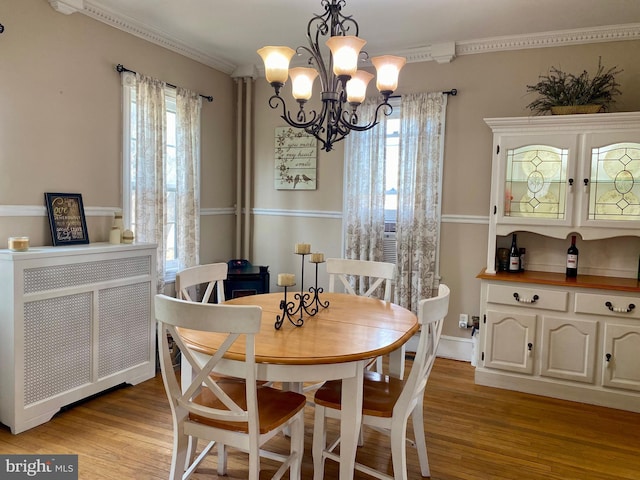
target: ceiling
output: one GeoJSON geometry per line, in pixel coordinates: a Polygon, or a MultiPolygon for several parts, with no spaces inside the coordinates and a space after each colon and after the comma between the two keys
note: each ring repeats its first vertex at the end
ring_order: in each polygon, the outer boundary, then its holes
{"type": "MultiPolygon", "coordinates": [[[[613,39],[640,39],[640,0],[346,0],[343,13],[354,17],[360,28],[359,36],[368,41],[365,49],[371,56],[387,53],[405,55],[418,62],[443,46],[455,46],[456,56],[480,45],[500,45],[502,49],[510,49],[553,44],[549,32],[570,42],[578,29],[581,41],[604,41],[613,39]]],[[[80,12],[181,53],[231,74],[236,68],[262,64],[255,50],[265,45],[287,45],[293,48],[306,43],[306,26],[312,15],[324,12],[320,0],[49,0],[52,6],[63,13],[80,12]]]]}

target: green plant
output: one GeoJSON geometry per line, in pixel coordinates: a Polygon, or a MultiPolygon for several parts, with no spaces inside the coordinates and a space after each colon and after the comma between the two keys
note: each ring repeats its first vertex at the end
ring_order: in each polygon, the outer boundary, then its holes
{"type": "Polygon", "coordinates": [[[527,107],[538,114],[543,114],[554,106],[581,105],[595,104],[600,105],[606,110],[609,104],[615,102],[613,97],[621,93],[619,89],[620,84],[616,82],[615,76],[623,71],[613,67],[605,71],[600,57],[596,74],[591,78],[586,70],[577,76],[570,73],[566,73],[555,67],[551,67],[549,75],[539,77],[540,81],[534,85],[527,85],[527,92],[534,92],[540,94],[539,98],[530,103],[527,107]]]}

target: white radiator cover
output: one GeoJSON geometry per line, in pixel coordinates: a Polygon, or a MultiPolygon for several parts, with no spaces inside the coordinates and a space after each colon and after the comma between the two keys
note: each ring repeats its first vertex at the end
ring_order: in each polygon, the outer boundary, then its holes
{"type": "Polygon", "coordinates": [[[155,321],[153,311],[153,296],[156,286],[156,246],[148,244],[122,245],[92,244],[87,246],[33,248],[26,252],[0,251],[0,282],[4,287],[0,292],[0,366],[0,421],[10,427],[14,434],[48,421],[61,407],[122,383],[137,383],[155,376],[155,321]]]}

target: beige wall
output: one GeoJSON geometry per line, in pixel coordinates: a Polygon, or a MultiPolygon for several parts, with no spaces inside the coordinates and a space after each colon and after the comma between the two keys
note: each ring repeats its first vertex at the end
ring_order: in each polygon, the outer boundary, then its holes
{"type": "MultiPolygon", "coordinates": [[[[235,181],[233,80],[229,76],[182,56],[80,14],[64,15],[55,11],[46,0],[2,0],[1,19],[6,29],[0,37],[0,61],[2,76],[0,83],[0,206],[20,212],[16,206],[44,206],[43,192],[81,192],[88,217],[89,238],[92,242],[108,240],[111,210],[122,207],[121,154],[121,80],[114,67],[118,62],[136,71],[216,97],[213,103],[203,102],[202,114],[202,207],[211,209],[232,207],[235,200],[235,181]]],[[[233,228],[233,216],[208,215],[203,217],[203,261],[231,258],[233,251],[233,237],[218,227],[233,228]]],[[[28,234],[33,245],[51,245],[51,239],[46,216],[0,216],[0,245],[6,246],[9,235],[28,234]]]]}
{"type": "MultiPolygon", "coordinates": [[[[494,117],[525,116],[531,114],[525,107],[536,97],[526,93],[526,85],[535,83],[552,65],[577,74],[585,69],[591,72],[597,68],[599,55],[606,67],[617,66],[625,70],[618,77],[623,92],[610,111],[640,111],[640,83],[639,40],[575,46],[533,49],[462,56],[445,65],[429,62],[408,64],[401,73],[399,93],[458,89],[459,95],[448,100],[444,170],[442,244],[440,261],[442,280],[452,288],[451,310],[442,332],[446,335],[467,337],[469,333],[458,330],[457,321],[459,313],[479,314],[480,282],[474,277],[486,264],[492,135],[483,118],[494,117]]],[[[334,152],[320,154],[318,158],[318,191],[281,192],[273,189],[273,132],[275,127],[285,125],[277,113],[267,107],[267,98],[273,92],[263,79],[258,79],[256,90],[256,127],[259,131],[256,140],[255,207],[273,209],[300,209],[300,217],[256,216],[254,234],[254,260],[271,266],[272,275],[281,270],[300,272],[292,251],[296,241],[311,241],[313,249],[339,255],[341,251],[341,219],[318,218],[304,211],[342,211],[343,145],[338,143],[334,152]]]]}
{"type": "MultiPolygon", "coordinates": [[[[45,0],[2,0],[2,22],[7,29],[0,37],[0,207],[22,211],[21,206],[42,206],[44,191],[80,192],[91,214],[88,218],[90,240],[105,241],[111,220],[106,214],[122,205],[120,82],[113,66],[119,62],[130,68],[215,97],[214,103],[203,103],[202,140],[202,263],[224,260],[234,257],[234,216],[216,214],[216,209],[231,208],[235,202],[235,87],[228,75],[79,14],[66,16],[53,10],[45,0]]],[[[399,93],[459,89],[459,96],[449,98],[444,174],[441,267],[442,278],[452,289],[452,306],[444,331],[445,335],[468,336],[456,328],[460,312],[479,313],[479,281],[474,278],[485,263],[492,135],[482,118],[529,115],[525,107],[534,97],[526,94],[526,84],[533,83],[553,65],[572,72],[595,69],[600,55],[605,65],[624,68],[619,77],[623,93],[612,111],[640,111],[640,40],[462,56],[443,66],[432,62],[408,64],[401,75],[399,93]]],[[[295,242],[305,241],[328,256],[340,256],[342,249],[340,213],[342,209],[343,145],[337,143],[335,151],[318,153],[318,190],[302,192],[274,190],[273,129],[284,124],[276,112],[266,106],[272,91],[263,79],[256,80],[254,92],[255,153],[252,184],[252,208],[257,209],[252,221],[251,262],[270,266],[273,288],[278,271],[300,272],[299,258],[292,253],[295,242]]],[[[10,216],[5,211],[0,217],[0,245],[5,245],[8,235],[30,234],[34,245],[51,244],[46,217],[42,214],[10,216]]],[[[324,271],[320,266],[320,284],[327,286],[324,271]]],[[[307,269],[305,283],[312,281],[313,273],[307,269]]]]}

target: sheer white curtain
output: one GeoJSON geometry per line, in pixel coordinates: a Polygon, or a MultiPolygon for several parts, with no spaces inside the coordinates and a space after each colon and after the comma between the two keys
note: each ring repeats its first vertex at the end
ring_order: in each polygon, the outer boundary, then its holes
{"type": "MultiPolygon", "coordinates": [[[[343,224],[345,236],[345,257],[349,259],[383,261],[384,225],[385,156],[385,115],[379,125],[368,131],[353,133],[346,137],[345,154],[345,194],[343,224]]],[[[358,116],[366,121],[374,117],[379,98],[365,100],[358,110],[358,116]]],[[[354,289],[359,294],[364,294],[368,289],[368,279],[354,279],[354,289]]]]}
{"type": "Polygon", "coordinates": [[[179,269],[199,265],[200,211],[200,123],[202,100],[199,94],[179,87],[176,91],[176,164],[177,180],[176,184],[177,206],[176,224],[177,234],[179,269]]]}
{"type": "Polygon", "coordinates": [[[396,231],[398,261],[398,275],[395,291],[395,302],[406,308],[415,310],[420,299],[432,297],[437,292],[439,277],[438,255],[439,251],[442,191],[441,193],[447,95],[440,93],[422,93],[403,96],[401,107],[400,150],[398,188],[398,205],[396,231]]]}
{"type": "Polygon", "coordinates": [[[166,121],[165,82],[136,73],[136,121],[135,186],[134,201],[132,207],[136,221],[135,232],[137,241],[157,244],[157,264],[158,292],[163,291],[165,274],[165,245],[164,224],[166,223],[164,166],[166,162],[166,121]]]}
{"type": "Polygon", "coordinates": [[[157,243],[157,256],[158,291],[163,291],[167,270],[166,264],[169,231],[168,213],[174,209],[178,269],[196,265],[199,261],[200,213],[199,201],[200,130],[201,98],[197,93],[181,88],[176,88],[175,198],[176,202],[169,201],[168,189],[169,161],[167,150],[167,87],[164,82],[136,73],[136,126],[135,165],[133,182],[135,187],[131,209],[134,213],[136,239],[141,242],[157,243]]]}

